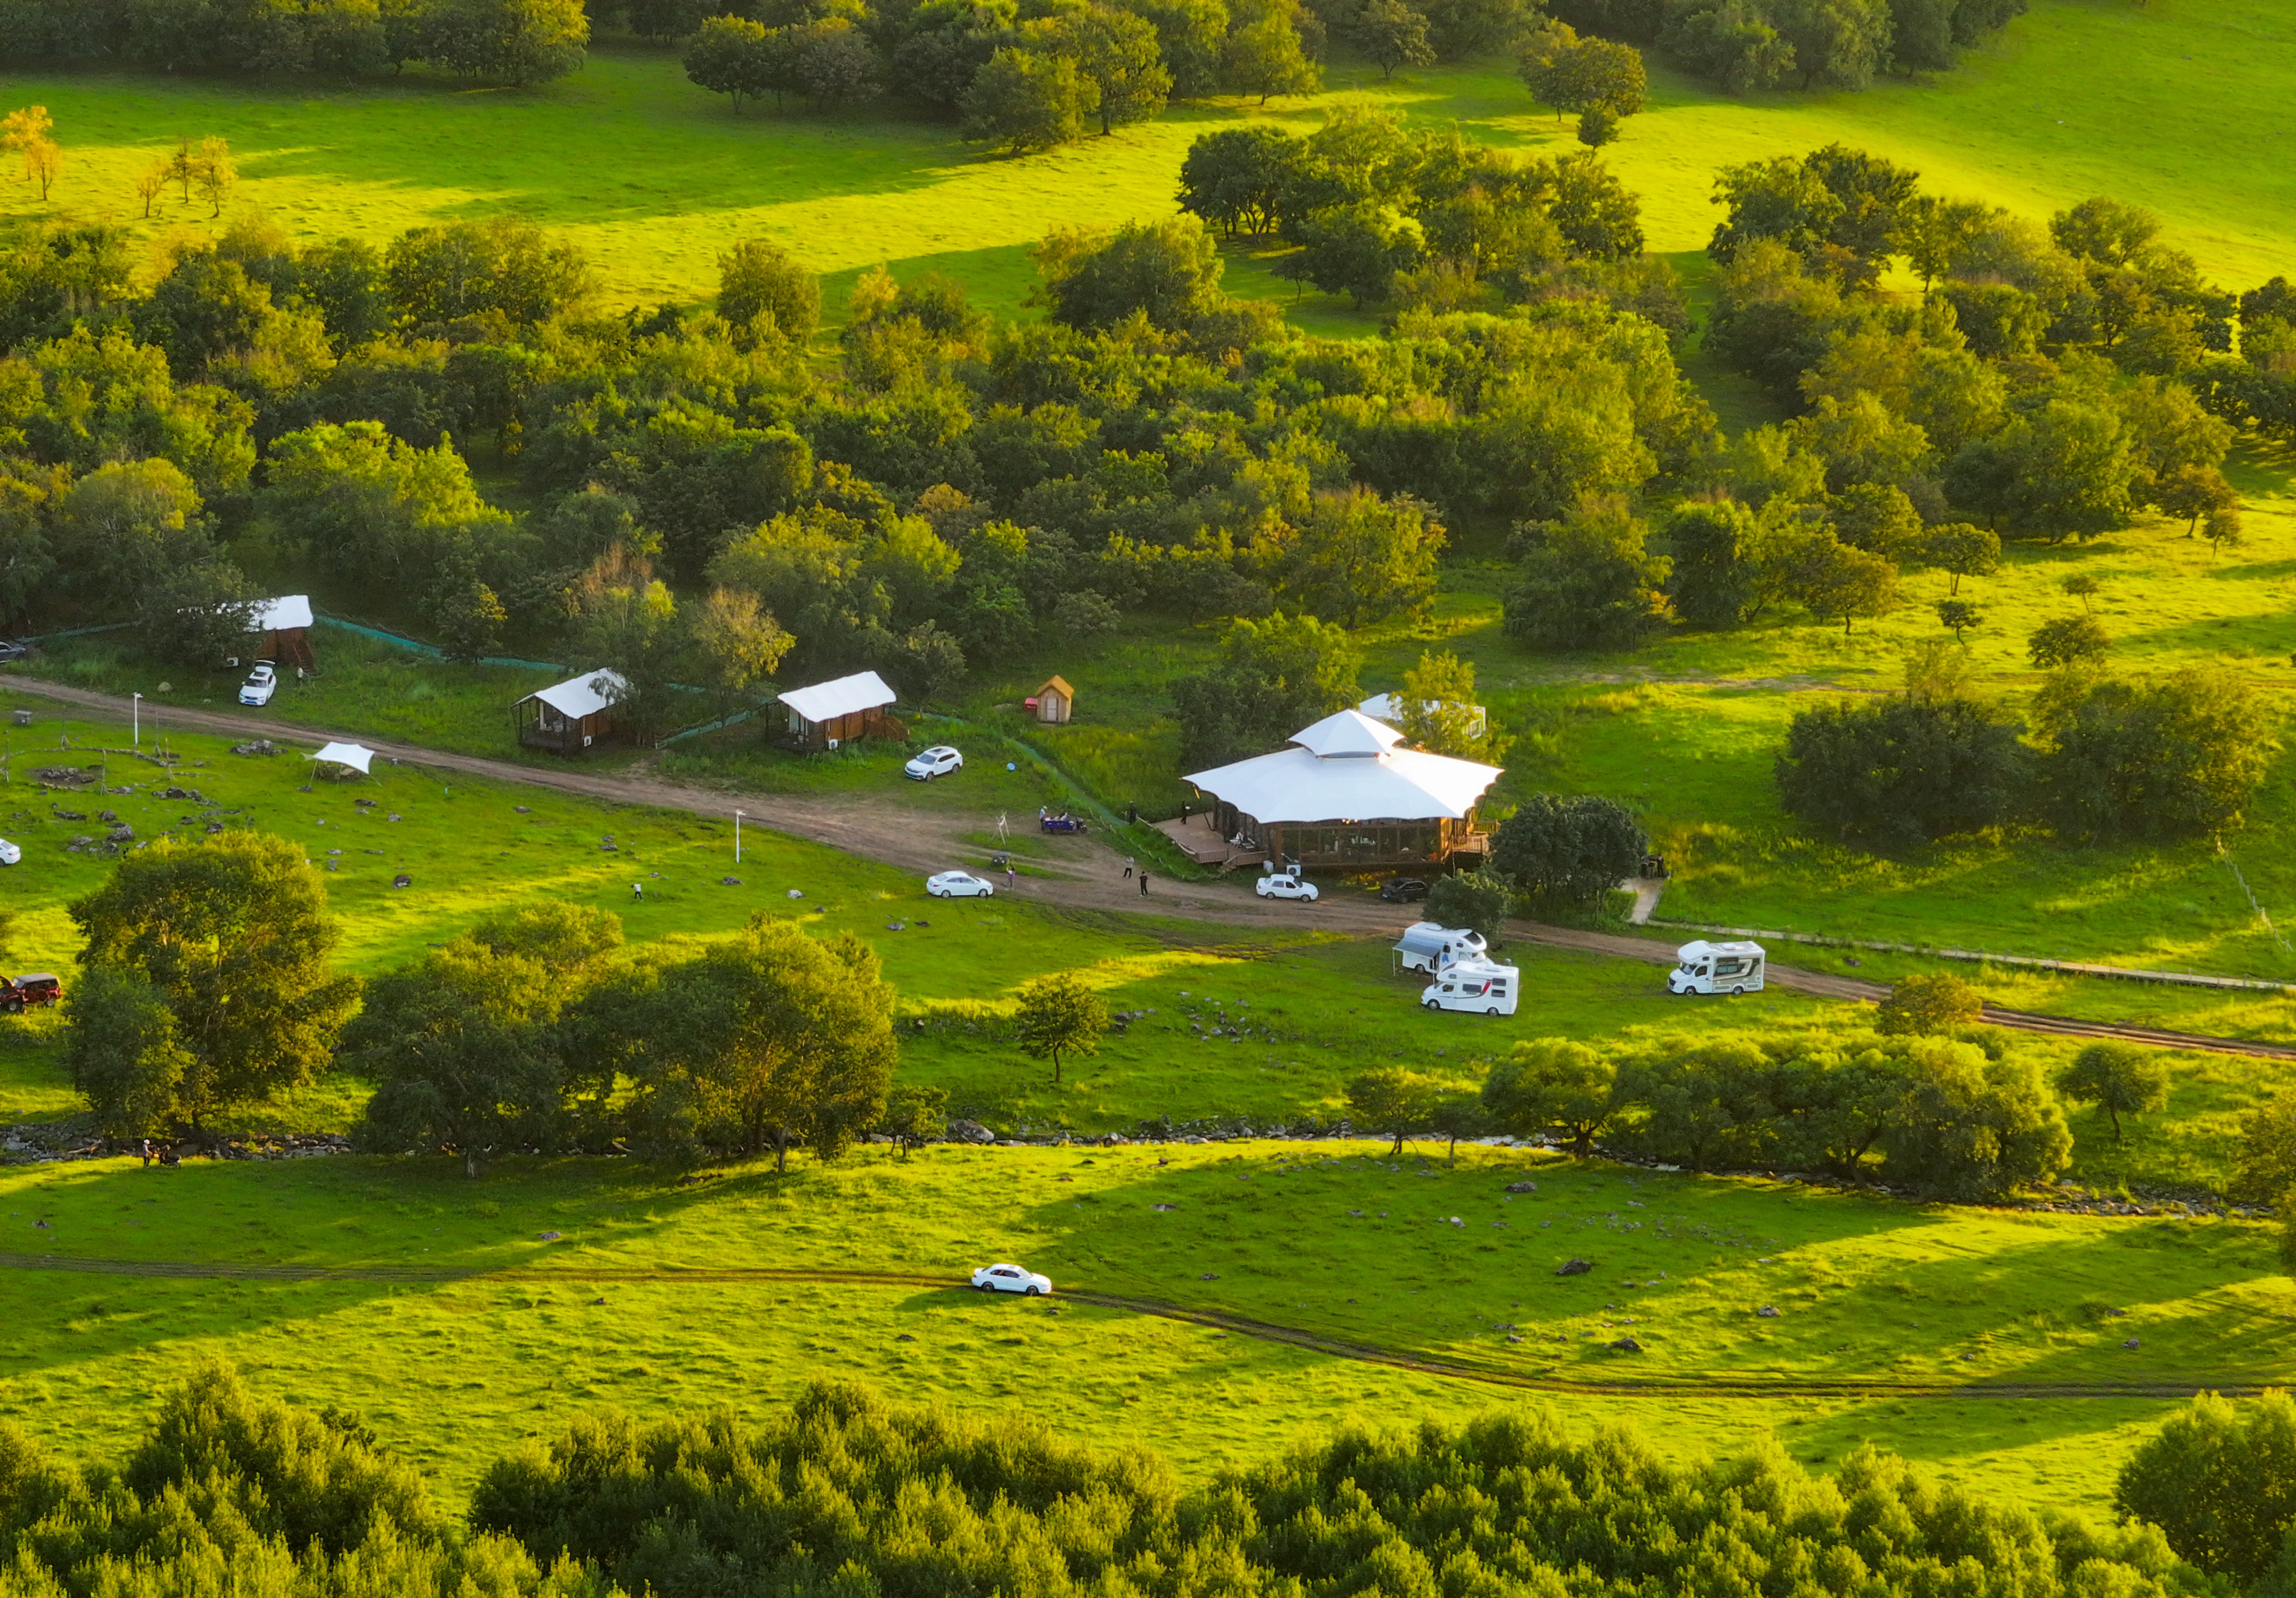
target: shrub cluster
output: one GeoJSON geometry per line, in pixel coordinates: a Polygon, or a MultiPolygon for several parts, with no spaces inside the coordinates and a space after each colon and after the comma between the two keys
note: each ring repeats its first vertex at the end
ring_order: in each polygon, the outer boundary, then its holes
{"type": "Polygon", "coordinates": [[[1857,90],[1867,87],[1880,73],[1948,70],[1962,49],[1978,43],[2026,10],[2026,0],[1551,0],[1552,14],[1570,25],[1638,44],[1655,45],[1691,72],[1732,93],[1780,86],[1857,90]]]}
{"type": "MultiPolygon", "coordinates": [[[[2058,1598],[2103,1592],[2156,1598],[2206,1586],[2150,1524],[2100,1528],[2070,1516],[2038,1517],[1933,1481],[1894,1455],[1861,1446],[1832,1477],[1812,1476],[1772,1442],[1723,1459],[1674,1464],[1623,1429],[1576,1438],[1548,1414],[1497,1416],[1379,1435],[1351,1429],[1190,1491],[1146,1452],[1097,1453],[1062,1441],[1026,1416],[969,1422],[939,1407],[897,1409],[854,1385],[815,1383],[783,1414],[677,1414],[646,1423],[609,1411],[490,1465],[475,1492],[466,1531],[438,1512],[416,1473],[353,1414],[308,1411],[255,1397],[226,1367],[210,1366],[165,1395],[152,1428],[120,1464],[78,1472],[49,1460],[14,1427],[0,1428],[0,1595],[230,1592],[303,1598],[370,1593],[422,1598],[488,1591],[545,1598],[747,1598],[784,1594],[1201,1598],[1240,1592],[1471,1592],[1497,1598],[1613,1598],[1685,1588],[1725,1568],[1751,1592],[1783,1587],[1824,1571],[1828,1588],[1882,1598],[1950,1590],[1977,1598],[2058,1598]]],[[[2195,1412],[2213,1422],[2223,1401],[2204,1400],[2195,1412]]]]}
{"type": "Polygon", "coordinates": [[[1597,1137],[1614,1148],[1693,1169],[1788,1169],[1880,1181],[1922,1194],[1956,1199],[1984,1198],[2055,1179],[2070,1161],[2072,1142],[2055,1094],[2036,1062],[2013,1052],[2013,1039],[1995,1029],[1978,1027],[1951,1036],[1772,1034],[1757,1038],[1704,1040],[1674,1037],[1605,1050],[1561,1038],[1522,1043],[1494,1068],[1482,1090],[1482,1105],[1497,1127],[1519,1135],[1550,1135],[1585,1150],[1597,1137]]]}
{"type": "Polygon", "coordinates": [[[170,73],[275,78],[312,75],[338,78],[369,78],[420,61],[461,76],[524,86],[563,76],[583,64],[590,23],[579,0],[305,0],[293,4],[265,0],[0,0],[0,66],[117,65],[170,73]]]}
{"type": "Polygon", "coordinates": [[[729,96],[734,109],[770,97],[778,109],[794,99],[824,112],[885,96],[922,115],[959,123],[964,136],[1022,153],[1154,118],[1174,95],[1194,98],[1222,88],[1259,98],[1311,93],[1320,86],[1323,24],[1296,0],[1125,0],[1034,11],[1004,0],[930,0],[916,5],[798,4],[769,0],[710,16],[640,0],[627,8],[635,27],[692,35],[684,57],[688,77],[697,86],[729,96]]]}

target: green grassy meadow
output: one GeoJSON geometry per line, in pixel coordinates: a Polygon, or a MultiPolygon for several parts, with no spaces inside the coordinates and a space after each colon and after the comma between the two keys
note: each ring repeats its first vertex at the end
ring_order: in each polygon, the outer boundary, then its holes
{"type": "Polygon", "coordinates": [[[684,1187],[630,1162],[506,1163],[473,1185],[440,1163],[329,1160],[143,1170],[125,1160],[0,1171],[0,1209],[12,1248],[69,1257],[516,1272],[438,1283],[180,1280],[0,1270],[0,1300],[16,1333],[0,1356],[0,1400],[52,1444],[91,1456],[119,1446],[154,1388],[212,1353],[237,1359],[260,1385],[307,1403],[348,1403],[458,1493],[488,1458],[587,1407],[775,1404],[824,1373],[979,1407],[1024,1405],[1074,1437],[1153,1445],[1193,1474],[1251,1460],[1350,1414],[1374,1422],[1543,1403],[1585,1424],[1636,1422],[1680,1454],[1726,1449],[1766,1428],[1815,1465],[1872,1438],[2018,1500],[2100,1509],[2120,1453],[2166,1406],[2157,1399],[1988,1397],[1987,1385],[2259,1381],[2286,1370],[2296,1307],[2261,1225],[1925,1210],[1769,1183],[1696,1179],[1470,1149],[1456,1170],[1366,1144],[937,1150],[903,1161],[880,1148],[783,1177],[738,1167],[684,1187]],[[1644,1381],[1666,1391],[1538,1394],[1408,1374],[1118,1310],[913,1286],[674,1278],[676,1268],[866,1269],[949,1277],[988,1258],[1019,1258],[1067,1286],[1221,1311],[1571,1383],[1644,1381]],[[1799,1394],[1798,1383],[1893,1380],[1946,1384],[1953,1396],[1799,1394]],[[1726,1397],[1707,1385],[1722,1378],[1776,1390],[1726,1397]],[[1595,1269],[1558,1280],[1555,1266],[1576,1256],[1595,1269]]]}
{"type": "MultiPolygon", "coordinates": [[[[94,75],[14,74],[9,98],[49,107],[69,163],[49,202],[15,184],[0,200],[0,215],[64,214],[128,224],[154,250],[217,226],[199,204],[173,201],[144,221],[132,176],[180,135],[228,137],[243,173],[237,205],[262,209],[299,239],[354,235],[381,242],[409,226],[498,213],[527,217],[577,241],[598,269],[607,307],[698,299],[714,288],[716,255],[734,239],[768,236],[830,276],[832,307],[849,276],[882,261],[906,275],[936,266],[962,279],[989,309],[1015,311],[1034,278],[1027,247],[1054,225],[1102,225],[1164,213],[1186,144],[1208,127],[1250,116],[1306,130],[1334,102],[1367,100],[1503,146],[1575,149],[1569,126],[1538,111],[1501,61],[1400,73],[1389,83],[1361,61],[1335,60],[1323,96],[1261,109],[1227,99],[1177,106],[1154,123],[1016,160],[962,144],[947,127],[857,112],[826,119],[757,110],[742,116],[686,82],[673,50],[609,42],[571,78],[536,90],[487,89],[417,75],[363,88],[263,87],[94,75]]],[[[1881,150],[1943,188],[2038,213],[2101,191],[2156,209],[2206,270],[2242,288],[2285,267],[2296,198],[2296,131],[2283,91],[2296,54],[2296,30],[2272,0],[2043,0],[1951,74],[1851,94],[1723,95],[1659,69],[1650,110],[1632,121],[1610,160],[1644,201],[1652,248],[1669,254],[1702,249],[1714,222],[1708,194],[1718,166],[1842,141],[1881,150]]],[[[1311,296],[1301,319],[1329,332],[1369,325],[1311,296]]],[[[1238,258],[1235,287],[1279,298],[1266,268],[1238,258]]]]}

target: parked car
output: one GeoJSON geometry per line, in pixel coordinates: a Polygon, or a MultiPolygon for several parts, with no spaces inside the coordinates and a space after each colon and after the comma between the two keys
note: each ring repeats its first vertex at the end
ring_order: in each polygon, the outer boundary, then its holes
{"type": "Polygon", "coordinates": [[[905,764],[905,774],[914,780],[927,781],[962,768],[964,760],[960,751],[952,746],[936,746],[923,750],[905,764]]]}
{"type": "Polygon", "coordinates": [[[1046,832],[1061,833],[1084,833],[1088,830],[1086,822],[1066,811],[1057,815],[1040,814],[1040,830],[1046,832]]]}
{"type": "Polygon", "coordinates": [[[271,661],[258,660],[239,690],[239,702],[244,706],[261,707],[269,703],[275,691],[277,680],[275,665],[271,661]]]}
{"type": "Polygon", "coordinates": [[[1519,969],[1473,959],[1445,967],[1423,993],[1420,1003],[1427,1009],[1479,1012],[1493,1017],[1515,1014],[1519,995],[1519,969]]]}
{"type": "Polygon", "coordinates": [[[1049,1295],[1054,1286],[1048,1277],[1010,1263],[999,1263],[978,1268],[972,1274],[971,1285],[976,1290],[1021,1293],[1028,1296],[1049,1295]]]}
{"type": "Polygon", "coordinates": [[[32,653],[32,645],[26,641],[0,641],[0,663],[10,663],[26,659],[32,653]]]}
{"type": "Polygon", "coordinates": [[[1379,891],[1382,899],[1392,903],[1413,902],[1425,899],[1429,891],[1429,884],[1423,880],[1406,877],[1395,879],[1382,885],[1379,891]]]}
{"type": "Polygon", "coordinates": [[[0,866],[12,866],[20,863],[22,856],[20,847],[7,840],[0,839],[0,866]]]}
{"type": "Polygon", "coordinates": [[[1392,949],[1399,970],[1422,971],[1432,974],[1455,963],[1481,957],[1488,950],[1484,937],[1470,929],[1447,929],[1435,922],[1423,921],[1409,925],[1392,949]]]}
{"type": "Polygon", "coordinates": [[[995,890],[994,883],[964,871],[948,871],[928,877],[926,883],[928,893],[933,897],[947,898],[960,897],[993,897],[995,890]]]}
{"type": "Polygon", "coordinates": [[[60,979],[52,973],[30,971],[11,979],[0,979],[0,1012],[17,1014],[30,1007],[58,1003],[64,995],[60,979]]]}
{"type": "Polygon", "coordinates": [[[1280,872],[1270,872],[1261,876],[1255,883],[1255,890],[1259,897],[1292,899],[1313,902],[1319,898],[1319,892],[1316,885],[1305,880],[1295,866],[1280,872]]]}
{"type": "Polygon", "coordinates": [[[1766,952],[1761,945],[1749,941],[1711,943],[1700,938],[1681,946],[1677,951],[1679,964],[1667,976],[1669,993],[1678,996],[1693,994],[1741,996],[1763,990],[1766,952]]]}

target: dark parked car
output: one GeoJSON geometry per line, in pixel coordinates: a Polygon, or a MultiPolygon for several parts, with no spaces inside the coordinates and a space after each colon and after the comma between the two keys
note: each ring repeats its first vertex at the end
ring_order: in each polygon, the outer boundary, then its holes
{"type": "Polygon", "coordinates": [[[12,662],[29,658],[32,651],[32,647],[29,643],[19,641],[0,641],[0,663],[12,662]]]}
{"type": "Polygon", "coordinates": [[[63,996],[60,978],[51,973],[32,971],[11,979],[0,978],[0,1013],[20,1013],[28,1007],[58,1003],[63,996]]]}
{"type": "Polygon", "coordinates": [[[1427,897],[1429,887],[1424,881],[1408,877],[1396,879],[1383,884],[1379,890],[1382,898],[1389,902],[1398,903],[1423,900],[1427,897]]]}

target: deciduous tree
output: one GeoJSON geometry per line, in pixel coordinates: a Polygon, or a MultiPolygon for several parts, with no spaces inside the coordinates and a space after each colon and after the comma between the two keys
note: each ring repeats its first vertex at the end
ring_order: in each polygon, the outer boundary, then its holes
{"type": "Polygon", "coordinates": [[[86,939],[80,963],[144,983],[173,1015],[173,1028],[145,1028],[152,1045],[181,1050],[172,1089],[171,1114],[198,1130],[223,1106],[261,1100],[309,1082],[325,1061],[357,996],[357,983],[330,968],[340,930],[326,910],[324,888],[299,845],[260,833],[228,832],[189,845],[168,838],[123,857],[104,886],[70,904],[70,914],[86,939]]]}
{"type": "Polygon", "coordinates": [[[1346,1094],[1349,1115],[1362,1128],[1393,1137],[1390,1157],[1400,1157],[1406,1138],[1424,1128],[1439,1096],[1434,1082],[1419,1073],[1392,1067],[1361,1072],[1347,1084],[1346,1094]]]}
{"type": "Polygon", "coordinates": [[[1648,847],[1648,837],[1624,806],[1599,796],[1562,797],[1533,793],[1496,829],[1490,849],[1490,868],[1514,881],[1529,898],[1552,906],[1589,906],[1637,872],[1648,847]]]}
{"type": "Polygon", "coordinates": [[[1021,989],[1015,1031],[1024,1053],[1052,1064],[1054,1086],[1059,1086],[1063,1060],[1070,1056],[1087,1056],[1095,1052],[1109,1026],[1108,1012],[1099,994],[1073,971],[1038,977],[1021,989]]]}
{"type": "Polygon", "coordinates": [[[1567,1142],[1574,1157],[1586,1159],[1614,1113],[1617,1070],[1613,1063],[1588,1045],[1571,1039],[1553,1037],[1516,1042],[1506,1058],[1495,1064],[1481,1090],[1483,1107],[1499,1127],[1522,1139],[1557,1135],[1567,1142]]]}
{"type": "Polygon", "coordinates": [[[2060,1090],[2078,1102],[2097,1104],[2109,1116],[2116,1144],[2124,1142],[2121,1116],[2155,1112],[2166,1107],[2169,1078],[2158,1053],[2136,1045],[2107,1042],[2086,1045],[2057,1078],[2060,1090]]]}
{"type": "Polygon", "coordinates": [[[1965,980],[1950,973],[1913,974],[1898,980],[1878,1007],[1877,1030],[1886,1036],[1930,1036],[1950,1032],[1980,1021],[1984,1004],[1981,996],[1965,980]]]}

